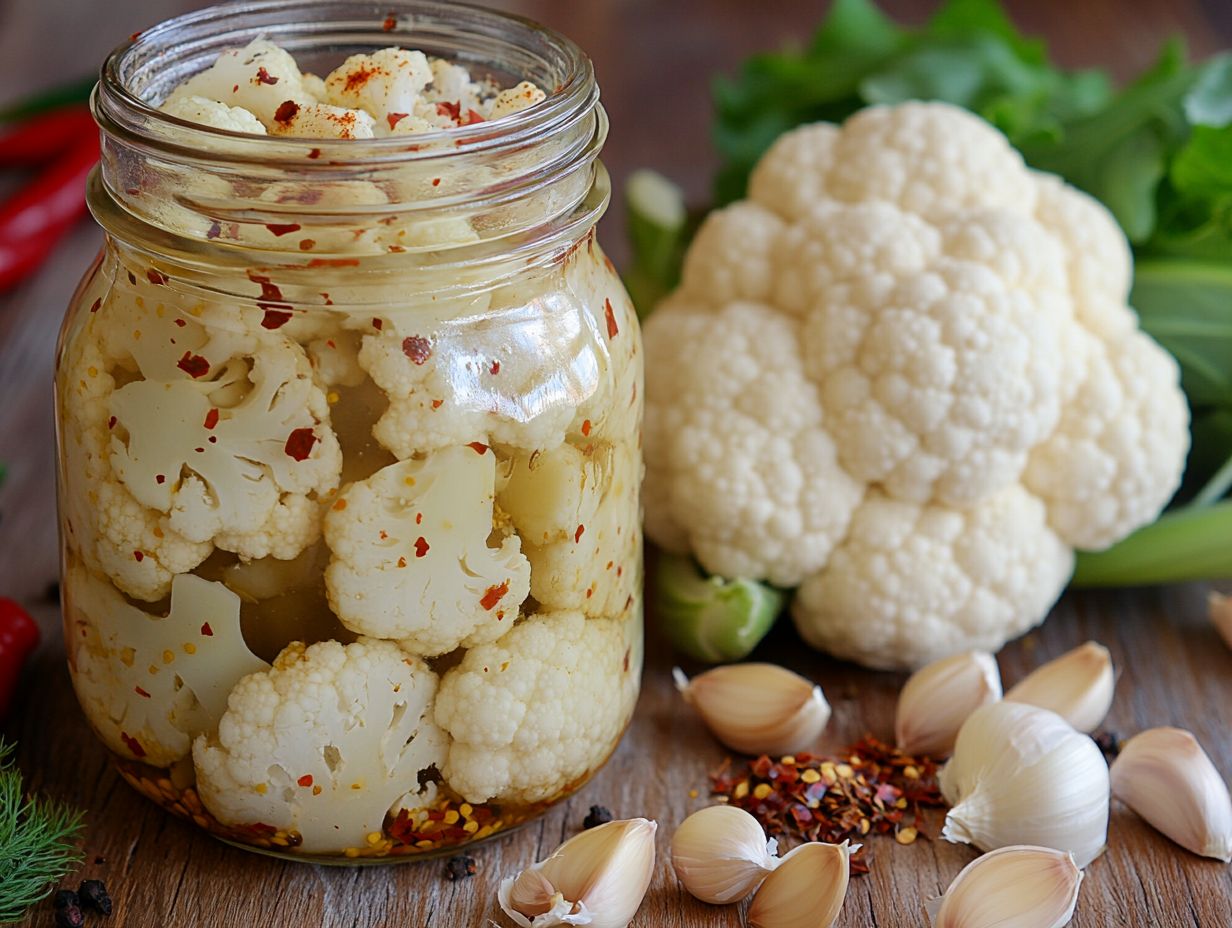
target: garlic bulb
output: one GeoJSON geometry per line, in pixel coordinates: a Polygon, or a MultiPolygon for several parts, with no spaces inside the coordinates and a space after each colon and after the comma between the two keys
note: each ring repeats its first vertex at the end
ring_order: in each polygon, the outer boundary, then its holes
{"type": "Polygon", "coordinates": [[[795,753],[810,747],[823,730],[830,717],[830,708],[820,688],[804,678],[782,667],[765,663],[744,663],[716,667],[689,680],[678,667],[673,671],[677,687],[687,703],[695,707],[717,739],[733,751],[752,755],[779,755],[795,753]]]}
{"type": "Polygon", "coordinates": [[[970,843],[987,852],[1003,846],[1028,844],[1072,852],[1079,867],[1084,867],[1102,852],[1106,839],[1110,797],[1109,773],[1101,752],[1090,737],[1079,733],[1055,713],[1026,704],[1002,701],[979,708],[967,719],[959,733],[952,758],[941,771],[939,781],[944,798],[952,804],[943,828],[943,837],[955,843],[970,843]]]}
{"type": "Polygon", "coordinates": [[[1227,862],[1232,861],[1232,802],[1228,788],[1209,758],[1191,733],[1177,728],[1156,728],[1142,732],[1126,742],[1111,768],[1111,781],[1114,794],[1151,825],[1178,844],[1197,854],[1227,862]]]}
{"type": "Polygon", "coordinates": [[[899,749],[909,754],[946,755],[951,751],[961,725],[974,710],[1001,697],[1002,689],[997,663],[991,654],[983,651],[970,651],[936,661],[920,669],[909,678],[900,693],[897,706],[895,725],[896,742],[899,749]]]}
{"type": "Polygon", "coordinates": [[[1208,616],[1229,647],[1232,648],[1232,597],[1212,591],[1208,597],[1208,616]]]}
{"type": "Polygon", "coordinates": [[[860,846],[851,846],[845,841],[840,845],[810,843],[799,846],[783,857],[778,866],[765,880],[750,905],[747,915],[747,924],[752,928],[829,928],[836,920],[845,898],[849,876],[849,858],[860,846]]]}
{"type": "Polygon", "coordinates": [[[746,897],[780,862],[776,855],[777,841],[767,839],[761,825],[747,811],[728,805],[716,805],[702,809],[686,818],[676,830],[671,843],[672,865],[681,883],[690,894],[704,902],[719,904],[736,902],[746,897]]]}
{"type": "Polygon", "coordinates": [[[1090,732],[1099,726],[1111,708],[1115,684],[1115,677],[1110,654],[1106,647],[1091,641],[1041,666],[1005,693],[1005,700],[1033,705],[1055,712],[1080,732],[1090,732]]]}
{"type": "Polygon", "coordinates": [[[501,882],[497,898],[501,908],[521,928],[547,928],[564,925],[585,925],[591,928],[626,928],[642,902],[653,874],[656,822],[638,819],[611,822],[585,831],[565,842],[550,857],[501,882]]]}
{"type": "Polygon", "coordinates": [[[1028,846],[1008,846],[985,854],[966,866],[952,882],[943,896],[928,903],[926,907],[935,928],[1060,928],[1070,923],[1075,910],[1083,874],[1069,853],[1048,848],[1028,846]]]}

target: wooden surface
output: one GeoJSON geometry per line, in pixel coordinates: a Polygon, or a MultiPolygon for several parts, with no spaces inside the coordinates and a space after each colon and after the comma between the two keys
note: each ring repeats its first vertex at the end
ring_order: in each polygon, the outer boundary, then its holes
{"type": "MultiPolygon", "coordinates": [[[[50,374],[53,342],[63,305],[100,238],[83,222],[40,277],[0,300],[0,458],[10,466],[0,500],[0,592],[30,604],[47,633],[5,734],[20,740],[20,762],[31,784],[90,809],[84,875],[106,879],[116,903],[112,928],[315,926],[330,928],[482,926],[491,918],[504,925],[494,901],[498,879],[536,860],[578,829],[589,803],[607,804],[618,816],[652,816],[661,825],[656,879],[634,925],[673,928],[740,925],[741,909],[705,907],[679,891],[665,853],[673,826],[706,801],[706,772],[724,757],[669,687],[670,656],[651,634],[643,696],[634,725],[614,759],[580,795],[521,832],[475,851],[481,873],[467,882],[448,883],[441,863],[347,870],[282,863],[226,848],[165,814],[127,788],[109,768],[72,698],[59,639],[57,608],[43,594],[56,573],[50,374]]],[[[637,165],[656,165],[702,196],[709,179],[707,76],[751,51],[803,34],[824,4],[798,1],[756,4],[743,0],[545,0],[501,4],[556,25],[592,51],[614,126],[607,159],[618,181],[637,165]]],[[[1125,733],[1162,723],[1192,728],[1225,775],[1232,775],[1228,706],[1232,704],[1232,656],[1205,622],[1204,587],[1067,596],[1042,631],[1008,648],[1000,657],[1007,685],[1038,662],[1092,637],[1109,645],[1121,674],[1109,727],[1125,733]]],[[[1177,850],[1119,806],[1114,808],[1108,853],[1088,870],[1075,927],[1136,926],[1222,928],[1232,924],[1230,869],[1177,850]]],[[[1198,54],[1232,44],[1232,6],[1224,0],[1030,1],[1010,4],[1022,25],[1046,35],[1061,59],[1073,65],[1106,64],[1123,73],[1149,61],[1163,34],[1183,29],[1198,54]]],[[[116,40],[191,3],[171,0],[0,0],[0,100],[88,70],[116,40]]],[[[854,881],[839,926],[924,927],[922,900],[939,892],[974,854],[969,848],[925,841],[904,849],[885,839],[872,842],[873,872],[854,881]]],[[[870,673],[810,655],[784,627],[758,656],[782,660],[821,682],[836,710],[824,746],[835,747],[867,731],[888,736],[900,676],[870,673]]],[[[929,4],[899,2],[886,4],[911,20],[923,16],[929,4]]],[[[605,221],[605,236],[618,254],[619,215],[605,221]]],[[[25,924],[50,925],[52,912],[45,905],[25,924]]]]}

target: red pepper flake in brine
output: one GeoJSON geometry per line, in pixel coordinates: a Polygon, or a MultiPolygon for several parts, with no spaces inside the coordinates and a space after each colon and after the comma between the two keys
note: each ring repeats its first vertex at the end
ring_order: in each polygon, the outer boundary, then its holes
{"type": "Polygon", "coordinates": [[[438,115],[446,116],[451,119],[456,123],[461,120],[460,102],[446,102],[442,101],[436,103],[438,115]]]}
{"type": "Polygon", "coordinates": [[[297,783],[300,787],[307,788],[311,787],[313,785],[314,779],[311,774],[307,774],[298,778],[297,783]]]}
{"type": "Polygon", "coordinates": [[[498,374],[501,368],[500,362],[498,360],[494,360],[491,365],[489,369],[489,373],[493,375],[498,374]]]}
{"type": "Polygon", "coordinates": [[[139,563],[143,561],[145,556],[143,551],[138,550],[134,550],[133,555],[135,560],[139,563]]]}
{"type": "Polygon", "coordinates": [[[585,526],[583,524],[579,524],[576,529],[574,537],[576,543],[580,542],[580,538],[581,538],[585,530],[585,526]]]}
{"type": "Polygon", "coordinates": [[[320,158],[322,152],[320,148],[313,148],[308,152],[307,158],[315,160],[320,158]]]}
{"type": "Polygon", "coordinates": [[[214,429],[218,423],[220,414],[219,410],[216,408],[211,408],[207,413],[203,422],[204,429],[210,430],[214,429]]]}
{"type": "Polygon", "coordinates": [[[293,223],[287,224],[266,224],[266,228],[276,237],[280,237],[298,231],[302,228],[300,224],[293,223]]]}
{"type": "Polygon", "coordinates": [[[482,455],[486,453],[489,449],[489,446],[481,442],[476,441],[474,442],[468,443],[468,447],[472,448],[477,454],[482,455]]]}
{"type": "Polygon", "coordinates": [[[609,339],[614,338],[618,335],[619,331],[610,299],[605,299],[604,309],[606,323],[609,339]]]}
{"type": "Polygon", "coordinates": [[[383,326],[383,322],[380,318],[374,317],[371,323],[374,329],[378,331],[382,330],[383,326]]]}
{"type": "Polygon", "coordinates": [[[433,399],[431,405],[433,409],[439,409],[443,404],[443,400],[439,399],[433,399]]]}
{"type": "Polygon", "coordinates": [[[274,119],[276,123],[287,127],[295,118],[300,110],[300,105],[293,100],[288,99],[279,105],[274,114],[274,119]]]}
{"type": "Polygon", "coordinates": [[[419,536],[414,543],[416,558],[424,558],[430,549],[430,545],[423,536],[419,536]]]}
{"type": "Polygon", "coordinates": [[[131,285],[135,286],[137,282],[136,276],[130,271],[128,271],[127,274],[128,279],[131,285]]]}
{"type": "Polygon", "coordinates": [[[108,429],[113,429],[117,422],[117,418],[113,415],[113,416],[109,417],[108,424],[108,429]]]}
{"type": "Polygon", "coordinates": [[[437,177],[432,179],[431,183],[433,187],[438,187],[441,182],[441,178],[437,177]]]}
{"type": "Polygon", "coordinates": [[[279,78],[270,75],[265,67],[259,67],[255,79],[259,84],[274,85],[278,83],[279,78]]]}
{"type": "Polygon", "coordinates": [[[181,318],[176,318],[174,321],[175,325],[180,328],[183,328],[187,326],[187,322],[181,318]]]}
{"type": "Polygon", "coordinates": [[[210,624],[211,623],[205,622],[201,627],[200,632],[202,636],[208,637],[212,637],[214,633],[210,624]]]}
{"type": "Polygon", "coordinates": [[[429,339],[416,335],[405,338],[402,343],[402,351],[415,365],[423,365],[431,357],[432,347],[429,339]]]}
{"type": "Polygon", "coordinates": [[[468,109],[466,121],[462,125],[474,125],[486,121],[482,115],[473,109],[468,109]]]}
{"type": "Polygon", "coordinates": [[[415,521],[417,525],[422,524],[423,518],[423,513],[417,513],[416,516],[415,521]]]}
{"type": "Polygon", "coordinates": [[[294,460],[302,462],[310,456],[313,447],[318,440],[312,428],[305,427],[294,430],[287,439],[284,448],[285,453],[294,460]]]}
{"type": "Polygon", "coordinates": [[[266,308],[261,323],[262,327],[268,330],[276,330],[290,321],[292,314],[290,311],[266,308]]]}
{"type": "Polygon", "coordinates": [[[586,419],[582,424],[580,429],[583,436],[589,436],[592,428],[590,419],[586,419]]]}
{"type": "Polygon", "coordinates": [[[155,285],[165,285],[168,279],[165,275],[155,269],[152,268],[147,270],[146,276],[151,283],[155,285]]]}
{"type": "Polygon", "coordinates": [[[138,740],[125,732],[121,732],[120,735],[122,741],[129,751],[138,758],[144,758],[147,753],[138,740]]]}
{"type": "Polygon", "coordinates": [[[102,301],[101,298],[97,298],[92,304],[90,308],[90,313],[96,313],[101,306],[102,301]]]}
{"type": "Polygon", "coordinates": [[[144,698],[151,698],[151,694],[140,686],[134,686],[134,691],[140,696],[144,698]]]}
{"type": "Polygon", "coordinates": [[[165,483],[166,479],[165,475],[161,474],[157,474],[155,477],[156,482],[158,485],[162,485],[165,483]]]}
{"type": "Polygon", "coordinates": [[[391,12],[384,20],[382,24],[382,30],[388,32],[393,31],[397,25],[396,17],[391,12]]]}
{"type": "Polygon", "coordinates": [[[187,350],[177,363],[177,367],[186,373],[192,378],[197,379],[209,373],[210,367],[209,362],[202,356],[193,354],[187,350]]]}
{"type": "Polygon", "coordinates": [[[387,114],[387,121],[391,132],[401,120],[407,118],[408,113],[391,113],[393,112],[387,114]]]}
{"type": "Polygon", "coordinates": [[[508,579],[500,584],[488,587],[480,601],[481,607],[486,611],[491,611],[509,591],[510,584],[508,579]]]}

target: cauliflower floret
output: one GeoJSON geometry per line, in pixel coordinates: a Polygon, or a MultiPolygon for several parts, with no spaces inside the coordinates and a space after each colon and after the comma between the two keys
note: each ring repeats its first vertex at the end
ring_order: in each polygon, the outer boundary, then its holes
{"type": "Polygon", "coordinates": [[[519,112],[546,100],[546,95],[544,91],[529,81],[523,81],[513,87],[501,91],[488,103],[486,115],[488,119],[493,120],[519,112]]]}
{"type": "Polygon", "coordinates": [[[231,106],[199,96],[177,96],[162,107],[163,112],[184,120],[224,130],[261,135],[266,134],[265,126],[249,111],[239,106],[231,106]]]}
{"type": "Polygon", "coordinates": [[[222,584],[183,574],[172,580],[169,613],[164,616],[150,614],[129,604],[115,588],[75,565],[65,575],[66,612],[73,683],[90,723],[113,753],[163,768],[189,755],[193,737],[213,729],[225,711],[227,694],[240,678],[269,666],[249,651],[240,630],[240,598],[222,584]]]}
{"type": "Polygon", "coordinates": [[[326,516],[324,533],[333,556],[324,576],[331,606],[346,627],[363,634],[400,640],[406,651],[428,657],[498,639],[513,625],[530,586],[530,568],[516,535],[504,538],[499,547],[488,547],[493,527],[496,463],[492,449],[478,445],[440,450],[423,459],[398,462],[344,488],[326,516]]]}
{"type": "Polygon", "coordinates": [[[336,106],[365,111],[383,131],[400,134],[434,128],[434,124],[426,117],[436,115],[436,106],[422,99],[424,88],[433,81],[433,72],[423,52],[394,48],[386,48],[370,54],[353,55],[326,77],[325,82],[328,102],[336,106]]]}
{"type": "Polygon", "coordinates": [[[1027,167],[1001,134],[969,113],[941,103],[866,108],[842,126],[807,126],[783,135],[759,163],[750,180],[750,199],[711,216],[690,248],[681,288],[658,308],[646,327],[647,534],[669,550],[693,553],[710,572],[802,586],[794,608],[797,623],[813,644],[878,665],[905,665],[927,658],[911,641],[911,622],[926,630],[914,638],[937,643],[930,655],[1004,640],[1042,618],[1062,585],[1071,547],[1102,548],[1154,519],[1178,486],[1188,444],[1188,416],[1175,362],[1139,331],[1127,299],[1130,276],[1129,246],[1110,215],[1091,198],[1027,167]],[[1002,606],[979,615],[912,595],[911,584],[962,586],[930,574],[926,558],[905,559],[889,574],[884,550],[856,538],[862,526],[892,522],[966,524],[991,509],[1025,519],[1021,579],[1001,587],[1002,606]],[[861,597],[877,598],[883,623],[867,622],[861,597]]]}
{"type": "Polygon", "coordinates": [[[311,94],[305,89],[299,68],[290,54],[270,41],[258,38],[243,47],[224,50],[210,67],[178,85],[164,104],[164,110],[172,105],[181,106],[185,98],[204,98],[249,111],[269,129],[273,131],[275,113],[284,101],[311,102],[311,94]]]}
{"type": "Polygon", "coordinates": [[[339,107],[317,102],[298,102],[293,99],[284,99],[269,121],[268,126],[271,134],[304,138],[329,138],[347,140],[372,139],[376,134],[376,124],[371,115],[364,111],[339,107]]]}
{"type": "Polygon", "coordinates": [[[522,622],[500,641],[469,650],[459,665],[444,674],[436,704],[436,721],[453,739],[443,770],[447,784],[470,802],[499,801],[530,803],[550,799],[601,764],[633,712],[633,690],[627,683],[636,672],[632,647],[624,638],[628,622],[586,618],[572,611],[539,615],[522,622]]]}
{"type": "Polygon", "coordinates": [[[998,650],[1006,641],[1042,621],[1072,573],[1073,553],[1046,524],[1044,505],[1016,485],[963,510],[898,501],[873,492],[857,512],[847,536],[821,571],[809,577],[799,588],[792,608],[797,628],[806,641],[837,656],[887,670],[913,668],[964,649],[998,650]]]}
{"type": "Polygon", "coordinates": [[[199,736],[192,747],[198,788],[203,803],[216,818],[229,825],[265,824],[299,833],[306,853],[339,853],[350,847],[364,847],[367,834],[382,831],[385,816],[395,804],[410,807],[427,802],[433,789],[419,778],[444,760],[446,740],[430,718],[438,678],[426,666],[391,642],[362,639],[346,646],[332,640],[308,646],[293,642],[278,657],[270,670],[245,676],[232,690],[215,734],[199,736]]]}

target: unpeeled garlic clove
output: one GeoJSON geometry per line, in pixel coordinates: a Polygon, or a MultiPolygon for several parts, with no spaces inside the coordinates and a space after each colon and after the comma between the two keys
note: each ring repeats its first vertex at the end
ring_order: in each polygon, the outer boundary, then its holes
{"type": "Polygon", "coordinates": [[[1001,697],[1002,689],[998,666],[992,655],[983,651],[969,651],[936,661],[922,668],[911,676],[901,690],[897,705],[895,724],[896,743],[900,750],[913,755],[923,754],[942,756],[950,753],[962,724],[974,710],[1001,697]]]}
{"type": "Polygon", "coordinates": [[[762,827],[751,814],[734,806],[716,805],[702,809],[686,818],[677,829],[672,839],[671,850],[672,865],[681,883],[689,893],[703,902],[722,904],[737,902],[745,897],[781,863],[776,855],[777,841],[767,838],[762,827]]]}
{"type": "Polygon", "coordinates": [[[1070,853],[1049,848],[1030,846],[1009,846],[989,852],[967,865],[952,882],[942,897],[925,905],[935,928],[1062,928],[1072,920],[1083,875],[1070,853]]]}
{"type": "Polygon", "coordinates": [[[1057,714],[1028,704],[1003,701],[981,707],[970,716],[960,730],[951,759],[938,777],[944,798],[953,805],[946,817],[942,836],[955,843],[971,843],[985,852],[1012,845],[1036,845],[1073,853],[1079,867],[1084,867],[1102,852],[1106,839],[1110,797],[1109,772],[1101,752],[1091,738],[1076,731],[1057,714]]]}
{"type": "Polygon", "coordinates": [[[1055,712],[1080,732],[1091,732],[1103,721],[1112,704],[1115,685],[1115,676],[1110,654],[1106,647],[1091,641],[1039,667],[1007,692],[1005,700],[1029,704],[1055,712]]]}
{"type": "Polygon", "coordinates": [[[1229,647],[1232,648],[1232,597],[1212,591],[1208,597],[1208,616],[1229,647]]]}
{"type": "Polygon", "coordinates": [[[642,902],[653,874],[656,822],[638,819],[611,822],[585,831],[565,842],[550,857],[501,882],[497,898],[501,908],[521,928],[550,928],[563,925],[585,925],[591,928],[626,928],[642,902]]]}
{"type": "Polygon", "coordinates": [[[750,928],[829,928],[836,920],[845,898],[849,879],[850,857],[860,846],[845,841],[840,845],[810,843],[799,846],[783,857],[773,872],[767,877],[748,908],[747,921],[750,928]]]}
{"type": "Polygon", "coordinates": [[[687,703],[694,706],[717,739],[732,750],[751,755],[781,755],[795,753],[812,745],[827,724],[831,710],[819,686],[784,668],[769,663],[744,663],[716,667],[689,680],[678,667],[673,671],[677,687],[687,703]]]}
{"type": "Polygon", "coordinates": [[[1181,729],[1163,727],[1147,730],[1127,740],[1111,768],[1112,792],[1152,826],[1178,844],[1197,854],[1227,862],[1232,861],[1232,802],[1228,788],[1208,756],[1191,733],[1181,729]]]}

